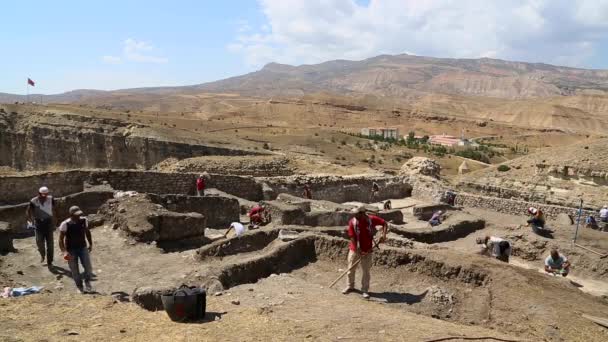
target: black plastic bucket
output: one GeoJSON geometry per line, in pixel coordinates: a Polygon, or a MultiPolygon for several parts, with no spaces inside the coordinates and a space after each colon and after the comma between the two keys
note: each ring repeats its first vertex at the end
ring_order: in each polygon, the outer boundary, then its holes
{"type": "Polygon", "coordinates": [[[161,296],[162,303],[165,310],[172,321],[181,322],[192,320],[199,320],[204,318],[206,310],[206,293],[204,289],[194,287],[190,288],[186,286],[182,286],[173,293],[161,296]]]}

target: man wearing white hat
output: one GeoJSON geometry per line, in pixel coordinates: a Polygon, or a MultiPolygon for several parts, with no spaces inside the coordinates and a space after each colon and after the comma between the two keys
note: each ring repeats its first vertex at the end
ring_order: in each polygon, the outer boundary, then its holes
{"type": "Polygon", "coordinates": [[[35,232],[37,248],[41,257],[41,263],[44,262],[46,256],[47,265],[50,269],[53,263],[54,251],[53,234],[56,224],[55,199],[49,194],[49,190],[45,185],[39,189],[38,196],[31,199],[26,211],[27,223],[35,225],[35,232]]]}
{"type": "Polygon", "coordinates": [[[382,235],[380,242],[385,242],[388,225],[385,220],[377,216],[367,215],[365,206],[361,206],[352,210],[355,216],[349,221],[348,232],[350,239],[348,258],[348,271],[347,276],[348,282],[347,287],[341,292],[344,294],[351,292],[354,288],[355,283],[356,263],[359,262],[362,268],[361,291],[363,298],[369,298],[370,271],[372,265],[373,239],[377,226],[382,226],[382,235]]]}
{"type": "Polygon", "coordinates": [[[82,217],[84,215],[81,209],[77,206],[71,206],[69,210],[70,217],[61,223],[60,227],[59,246],[64,255],[64,259],[68,261],[69,266],[72,273],[72,277],[76,284],[79,293],[88,292],[93,292],[90,282],[92,275],[92,267],[89,253],[92,251],[93,245],[91,233],[88,227],[87,219],[82,217]],[[84,289],[79,267],[79,260],[84,269],[84,289]]]}

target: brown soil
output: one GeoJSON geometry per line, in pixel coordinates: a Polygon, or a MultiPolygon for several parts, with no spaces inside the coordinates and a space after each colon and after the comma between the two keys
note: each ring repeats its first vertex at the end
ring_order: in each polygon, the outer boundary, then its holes
{"type": "MultiPolygon", "coordinates": [[[[42,294],[2,301],[0,324],[7,328],[3,335],[28,340],[43,338],[100,340],[104,335],[113,339],[143,340],[162,335],[162,339],[198,337],[205,339],[283,340],[289,337],[331,340],[350,338],[379,338],[383,340],[399,340],[406,336],[419,340],[452,335],[481,336],[503,336],[498,331],[517,339],[558,341],[563,340],[600,341],[606,338],[606,331],[581,318],[580,313],[603,316],[608,310],[606,301],[584,293],[567,281],[546,276],[535,271],[505,264],[470,253],[434,248],[404,250],[384,247],[376,253],[372,279],[372,299],[367,303],[355,293],[345,297],[338,292],[344,282],[331,289],[326,287],[345,267],[346,241],[339,238],[324,238],[314,235],[287,243],[271,240],[253,244],[239,238],[227,240],[236,248],[233,255],[221,258],[212,257],[199,264],[193,251],[164,254],[153,245],[131,244],[110,228],[104,227],[93,230],[95,245],[93,260],[97,280],[93,284],[100,293],[123,292],[130,293],[135,287],[173,285],[198,279],[203,282],[211,269],[220,270],[223,276],[257,280],[256,271],[263,278],[254,284],[234,284],[220,296],[209,296],[208,322],[199,324],[172,324],[164,313],[150,313],[131,304],[119,304],[104,296],[74,296],[71,280],[67,276],[54,275],[38,264],[32,238],[15,241],[19,252],[0,258],[3,272],[2,285],[44,285],[47,290],[42,294]],[[271,275],[273,269],[294,270],[288,275],[271,275]],[[35,318],[35,329],[27,328],[31,321],[16,319],[23,316],[35,318]],[[304,268],[288,260],[310,261],[304,268]],[[67,315],[73,318],[65,320],[56,319],[67,315]],[[290,262],[284,266],[278,265],[282,260],[290,262]]],[[[471,236],[455,241],[459,244],[471,236]]],[[[225,278],[225,284],[233,281],[225,278]]]]}

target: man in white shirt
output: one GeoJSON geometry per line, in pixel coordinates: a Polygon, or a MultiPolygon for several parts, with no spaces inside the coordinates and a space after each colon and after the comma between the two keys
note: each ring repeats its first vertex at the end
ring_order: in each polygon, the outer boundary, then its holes
{"type": "Polygon", "coordinates": [[[230,226],[224,235],[225,238],[231,230],[234,229],[237,237],[245,233],[247,229],[244,225],[238,222],[232,222],[230,226]]]}
{"type": "Polygon", "coordinates": [[[55,199],[49,194],[49,190],[45,185],[39,189],[38,196],[31,199],[26,211],[27,222],[35,227],[36,245],[41,257],[41,263],[43,263],[46,258],[48,268],[51,269],[53,265],[54,249],[53,235],[56,225],[56,220],[55,199]]]}
{"type": "Polygon", "coordinates": [[[486,237],[476,239],[477,244],[481,245],[482,249],[482,254],[489,255],[501,261],[508,263],[511,252],[511,246],[510,242],[506,240],[499,237],[491,236],[484,236],[486,237]]]}
{"type": "Polygon", "coordinates": [[[599,213],[600,221],[604,222],[608,222],[608,205],[604,205],[600,210],[599,213]]]}

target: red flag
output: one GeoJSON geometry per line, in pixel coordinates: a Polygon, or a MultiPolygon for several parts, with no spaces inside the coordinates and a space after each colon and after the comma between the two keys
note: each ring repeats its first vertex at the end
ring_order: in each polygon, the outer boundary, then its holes
{"type": "Polygon", "coordinates": [[[28,77],[27,82],[28,84],[32,86],[35,86],[35,82],[29,78],[28,77]]]}

